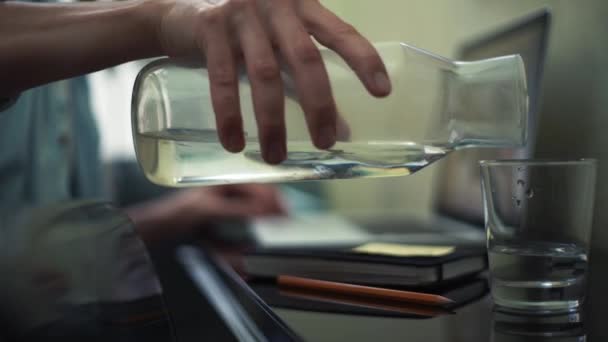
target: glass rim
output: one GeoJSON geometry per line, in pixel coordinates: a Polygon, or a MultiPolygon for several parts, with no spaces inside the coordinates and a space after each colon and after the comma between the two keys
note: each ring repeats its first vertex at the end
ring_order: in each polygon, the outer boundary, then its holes
{"type": "Polygon", "coordinates": [[[491,160],[481,160],[478,164],[482,167],[505,166],[595,166],[597,163],[597,159],[591,158],[583,158],[581,159],[513,159],[491,160]]]}

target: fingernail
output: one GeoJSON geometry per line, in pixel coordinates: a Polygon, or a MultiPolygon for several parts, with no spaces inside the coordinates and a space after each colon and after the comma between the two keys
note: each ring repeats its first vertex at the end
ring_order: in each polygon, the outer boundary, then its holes
{"type": "Polygon", "coordinates": [[[385,73],[383,72],[376,72],[374,76],[374,80],[377,91],[382,94],[389,94],[391,90],[391,84],[389,79],[385,73]]]}
{"type": "Polygon", "coordinates": [[[272,143],[269,148],[267,158],[267,162],[271,164],[278,164],[284,160],[285,156],[285,149],[281,143],[272,143]]]}
{"type": "Polygon", "coordinates": [[[335,130],[335,126],[330,124],[331,125],[326,125],[322,127],[320,131],[320,135],[318,139],[318,147],[321,149],[327,149],[331,147],[335,144],[336,135],[335,130]]]}
{"type": "Polygon", "coordinates": [[[230,147],[231,151],[235,152],[239,152],[241,151],[243,147],[243,143],[242,134],[237,132],[230,135],[229,140],[228,142],[230,147]]]}

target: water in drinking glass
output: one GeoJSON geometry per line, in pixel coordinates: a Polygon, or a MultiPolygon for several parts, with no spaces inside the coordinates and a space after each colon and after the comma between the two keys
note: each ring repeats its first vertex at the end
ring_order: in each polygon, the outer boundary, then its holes
{"type": "Polygon", "coordinates": [[[501,306],[515,309],[532,310],[565,311],[578,308],[584,299],[587,269],[587,257],[586,250],[574,244],[544,243],[530,243],[524,244],[494,245],[489,250],[489,261],[492,272],[491,287],[495,303],[501,306]]]}

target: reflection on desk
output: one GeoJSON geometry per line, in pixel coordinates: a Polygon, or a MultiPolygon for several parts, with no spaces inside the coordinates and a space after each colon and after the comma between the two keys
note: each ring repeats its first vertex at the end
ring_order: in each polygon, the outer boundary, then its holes
{"type": "Polygon", "coordinates": [[[504,313],[494,309],[492,317],[493,317],[492,342],[499,342],[541,341],[561,342],[580,342],[587,341],[587,332],[583,313],[577,311],[565,314],[543,316],[533,315],[514,315],[510,313],[504,313]]]}

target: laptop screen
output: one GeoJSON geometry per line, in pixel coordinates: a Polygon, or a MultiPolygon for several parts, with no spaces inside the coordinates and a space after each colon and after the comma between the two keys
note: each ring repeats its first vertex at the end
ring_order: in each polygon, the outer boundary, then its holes
{"type": "Polygon", "coordinates": [[[541,88],[542,72],[545,60],[547,39],[549,28],[549,11],[544,10],[534,13],[492,34],[464,45],[459,54],[459,60],[470,61],[511,54],[520,54],[524,61],[526,70],[529,95],[529,134],[527,146],[518,150],[510,149],[467,149],[457,151],[451,154],[440,163],[436,192],[435,209],[438,214],[459,220],[483,226],[483,209],[480,179],[479,161],[486,159],[513,159],[528,158],[532,156],[536,135],[541,88]]]}

